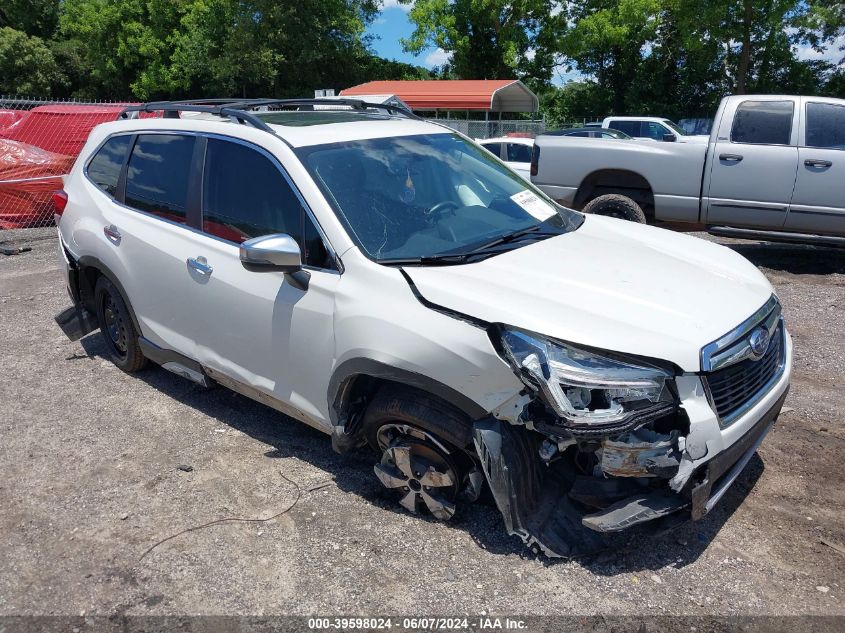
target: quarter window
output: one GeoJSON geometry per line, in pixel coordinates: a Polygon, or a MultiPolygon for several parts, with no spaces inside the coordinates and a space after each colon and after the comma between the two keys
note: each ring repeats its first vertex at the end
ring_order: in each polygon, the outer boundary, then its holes
{"type": "Polygon", "coordinates": [[[735,143],[779,145],[790,145],[793,114],[793,103],[789,101],[744,101],[738,107],[736,111],[731,132],[731,140],[735,143]]]}
{"type": "Polygon", "coordinates": [[[255,150],[241,144],[218,139],[208,139],[203,186],[203,232],[237,243],[256,237],[278,233],[288,234],[299,243],[305,264],[325,268],[332,267],[331,261],[319,232],[306,214],[296,194],[278,167],[267,157],[255,150]]]}
{"type": "Polygon", "coordinates": [[[195,136],[165,134],[139,135],[131,154],[128,165],[125,201],[127,205],[178,223],[186,224],[189,180],[189,176],[195,141],[195,136]]]}
{"type": "Polygon", "coordinates": [[[806,107],[807,122],[805,136],[805,145],[809,147],[838,149],[845,149],[845,106],[826,103],[819,103],[809,102],[806,107]]]}
{"type": "Polygon", "coordinates": [[[118,181],[130,144],[132,136],[127,135],[111,137],[100,149],[88,164],[87,173],[90,179],[102,190],[112,197],[116,195],[118,181]]]}

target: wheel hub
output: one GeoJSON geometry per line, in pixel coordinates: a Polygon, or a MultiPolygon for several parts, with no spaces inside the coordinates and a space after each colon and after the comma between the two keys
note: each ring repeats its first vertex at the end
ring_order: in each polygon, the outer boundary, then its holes
{"type": "Polygon", "coordinates": [[[400,505],[416,514],[424,505],[437,519],[448,520],[455,514],[455,498],[458,484],[454,469],[447,458],[432,443],[413,437],[400,435],[392,441],[384,451],[381,462],[377,463],[374,468],[375,474],[386,488],[401,492],[400,505]]]}
{"type": "Polygon", "coordinates": [[[123,316],[119,308],[110,295],[106,295],[103,304],[103,313],[109,336],[116,350],[121,353],[125,353],[127,349],[125,327],[123,321],[123,316]]]}

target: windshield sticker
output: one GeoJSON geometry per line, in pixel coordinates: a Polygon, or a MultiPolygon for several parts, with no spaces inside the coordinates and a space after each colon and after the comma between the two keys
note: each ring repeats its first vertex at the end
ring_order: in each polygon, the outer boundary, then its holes
{"type": "Polygon", "coordinates": [[[524,190],[515,194],[509,198],[527,212],[538,220],[543,221],[549,218],[555,214],[555,210],[547,203],[541,199],[535,194],[528,190],[524,190]]]}

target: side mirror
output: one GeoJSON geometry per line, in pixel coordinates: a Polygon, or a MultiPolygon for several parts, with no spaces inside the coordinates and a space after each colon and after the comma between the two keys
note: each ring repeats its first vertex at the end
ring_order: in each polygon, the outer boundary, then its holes
{"type": "Polygon", "coordinates": [[[677,139],[676,135],[672,133],[665,133],[663,136],[662,140],[665,142],[675,142],[677,139]]]}
{"type": "Polygon", "coordinates": [[[287,273],[294,273],[302,269],[301,252],[299,246],[293,238],[286,234],[272,234],[247,240],[240,245],[239,258],[246,269],[255,272],[264,272],[277,271],[287,273]]]}

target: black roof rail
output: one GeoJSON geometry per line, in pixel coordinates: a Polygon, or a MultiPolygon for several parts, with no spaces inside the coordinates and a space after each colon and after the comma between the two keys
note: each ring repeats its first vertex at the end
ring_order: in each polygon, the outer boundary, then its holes
{"type": "Polygon", "coordinates": [[[314,110],[314,106],[339,106],[361,111],[374,109],[415,119],[420,118],[401,106],[372,103],[357,99],[345,98],[282,99],[201,99],[153,102],[125,107],[119,118],[134,118],[131,113],[152,112],[163,112],[165,118],[179,118],[179,112],[202,112],[233,119],[242,124],[247,124],[267,132],[275,133],[271,127],[251,110],[261,107],[284,109],[314,110]]]}

